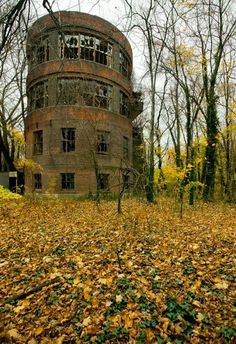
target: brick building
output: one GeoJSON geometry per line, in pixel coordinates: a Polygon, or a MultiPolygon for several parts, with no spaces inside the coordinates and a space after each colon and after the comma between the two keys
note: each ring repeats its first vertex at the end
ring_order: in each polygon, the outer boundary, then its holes
{"type": "Polygon", "coordinates": [[[95,192],[97,188],[113,192],[117,191],[121,183],[126,182],[122,171],[132,168],[133,134],[132,120],[142,111],[142,104],[139,99],[139,95],[133,92],[131,80],[132,64],[132,53],[130,45],[125,36],[114,26],[101,18],[84,13],[63,11],[55,13],[55,21],[48,15],[38,19],[29,30],[27,44],[28,63],[29,67],[27,82],[28,106],[29,110],[26,120],[26,157],[32,159],[40,165],[42,169],[28,169],[25,174],[25,185],[27,193],[37,192],[42,193],[67,194],[86,194],[90,192],[95,192]]]}

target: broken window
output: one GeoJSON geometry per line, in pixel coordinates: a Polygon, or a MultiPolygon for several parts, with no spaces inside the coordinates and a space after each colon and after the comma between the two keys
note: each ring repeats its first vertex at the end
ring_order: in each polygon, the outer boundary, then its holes
{"type": "Polygon", "coordinates": [[[40,38],[40,40],[33,44],[31,51],[29,53],[29,57],[31,65],[40,64],[44,62],[49,61],[50,56],[49,45],[49,40],[47,36],[40,38]]]}
{"type": "Polygon", "coordinates": [[[38,173],[33,175],[34,179],[34,189],[37,190],[42,189],[42,175],[38,173]]]}
{"type": "Polygon", "coordinates": [[[70,33],[65,33],[63,38],[60,34],[60,52],[61,58],[65,58],[76,59],[80,58],[86,60],[95,62],[106,65],[110,67],[112,66],[112,61],[113,47],[110,43],[103,39],[88,34],[70,33]]]}
{"type": "Polygon", "coordinates": [[[112,86],[104,83],[93,80],[77,78],[59,78],[58,81],[58,104],[65,105],[81,105],[97,107],[106,109],[110,109],[111,105],[112,90],[112,86]]]}
{"type": "Polygon", "coordinates": [[[111,67],[112,59],[112,45],[109,43],[99,38],[96,38],[95,53],[95,62],[102,64],[107,65],[110,67],[111,67]]]}
{"type": "Polygon", "coordinates": [[[43,130],[39,130],[34,132],[33,133],[33,154],[37,155],[42,154],[43,154],[43,130]]]}
{"type": "Polygon", "coordinates": [[[33,86],[29,91],[29,103],[30,111],[32,111],[36,109],[41,108],[48,106],[48,82],[49,81],[45,80],[33,86]]]}
{"type": "Polygon", "coordinates": [[[95,42],[95,38],[88,35],[82,34],[80,36],[80,58],[83,59],[87,60],[94,61],[94,54],[95,42]]]}
{"type": "Polygon", "coordinates": [[[109,43],[108,44],[107,60],[107,65],[108,67],[112,67],[113,65],[113,46],[109,43]]]}
{"type": "Polygon", "coordinates": [[[79,34],[74,34],[70,33],[72,34],[65,34],[64,37],[60,36],[61,52],[61,58],[76,59],[80,58],[79,57],[79,43],[80,39],[79,38],[79,34]]]}
{"type": "Polygon", "coordinates": [[[120,67],[119,69],[121,74],[128,78],[130,78],[130,63],[128,59],[125,54],[121,51],[120,52],[120,67]]]}
{"type": "Polygon", "coordinates": [[[104,154],[108,154],[109,150],[109,141],[110,133],[106,131],[97,131],[97,153],[104,154]]]}
{"type": "Polygon", "coordinates": [[[102,191],[108,191],[109,189],[109,174],[106,174],[102,173],[98,175],[98,189],[102,191]]]}
{"type": "Polygon", "coordinates": [[[96,91],[95,98],[95,107],[103,108],[106,109],[110,109],[111,94],[112,90],[111,86],[110,86],[106,84],[97,82],[96,84],[95,91],[96,91]]]}
{"type": "Polygon", "coordinates": [[[62,128],[61,131],[62,147],[62,151],[64,152],[68,152],[75,151],[75,128],[62,128]]]}
{"type": "Polygon", "coordinates": [[[127,137],[123,137],[123,157],[124,159],[128,159],[129,157],[129,139],[127,137]]]}
{"type": "Polygon", "coordinates": [[[62,173],[61,176],[61,186],[62,190],[73,190],[75,186],[74,182],[74,178],[75,174],[73,173],[62,173]]]}
{"type": "Polygon", "coordinates": [[[95,88],[96,82],[91,80],[83,80],[83,86],[81,91],[82,91],[84,105],[89,106],[94,106],[94,98],[95,88]]]}
{"type": "Polygon", "coordinates": [[[129,101],[128,97],[124,92],[120,91],[120,114],[126,117],[130,116],[129,115],[129,101]]]}
{"type": "Polygon", "coordinates": [[[82,86],[81,83],[81,79],[77,78],[62,78],[58,79],[58,86],[57,103],[61,105],[82,105],[81,92],[80,90],[82,86]]]}

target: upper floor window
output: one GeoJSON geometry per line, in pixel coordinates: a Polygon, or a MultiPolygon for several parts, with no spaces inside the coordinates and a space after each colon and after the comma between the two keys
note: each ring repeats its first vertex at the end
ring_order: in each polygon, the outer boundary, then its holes
{"type": "Polygon", "coordinates": [[[82,105],[83,103],[80,95],[81,79],[75,78],[61,78],[57,80],[59,81],[58,82],[57,103],[61,105],[82,105]]]}
{"type": "Polygon", "coordinates": [[[68,152],[75,151],[75,128],[62,128],[61,131],[62,147],[62,151],[64,152],[68,152]]]}
{"type": "Polygon", "coordinates": [[[62,190],[73,190],[75,187],[75,174],[73,173],[62,173],[61,176],[61,186],[62,190]]]}
{"type": "Polygon", "coordinates": [[[112,66],[112,45],[101,39],[97,38],[96,37],[95,46],[95,62],[102,64],[107,65],[110,67],[112,66]]]}
{"type": "Polygon", "coordinates": [[[103,83],[97,82],[96,81],[95,88],[95,107],[107,109],[110,109],[111,93],[111,86],[108,85],[103,83]]]}
{"type": "Polygon", "coordinates": [[[97,131],[97,153],[106,154],[108,154],[109,150],[109,147],[110,133],[106,131],[97,131]]]}
{"type": "Polygon", "coordinates": [[[36,58],[37,64],[44,63],[42,62],[49,61],[49,42],[48,38],[43,38],[39,43],[39,44],[36,49],[36,58]]]}
{"type": "Polygon", "coordinates": [[[72,78],[59,78],[58,81],[58,104],[67,105],[72,105],[91,106],[111,110],[112,86],[104,83],[93,80],[88,79],[72,78]]]}
{"type": "Polygon", "coordinates": [[[42,188],[42,175],[38,173],[37,173],[33,175],[34,179],[33,181],[34,185],[34,189],[37,190],[43,189],[42,188]]]}
{"type": "Polygon", "coordinates": [[[80,42],[80,58],[83,59],[87,60],[94,61],[95,40],[95,39],[96,38],[88,35],[81,34],[80,37],[81,41],[80,42]]]}
{"type": "Polygon", "coordinates": [[[33,86],[29,91],[29,107],[31,111],[36,109],[41,108],[48,106],[48,81],[46,80],[41,82],[40,82],[33,86]]]}
{"type": "Polygon", "coordinates": [[[61,52],[61,57],[63,58],[78,59],[79,57],[79,41],[80,43],[79,35],[77,34],[65,34],[64,37],[60,36],[61,52]]]}
{"type": "Polygon", "coordinates": [[[128,59],[125,54],[121,51],[120,52],[120,56],[119,54],[120,60],[119,68],[121,75],[122,73],[125,77],[130,78],[130,69],[131,69],[129,60],[128,59]]]}
{"type": "Polygon", "coordinates": [[[50,56],[49,47],[49,40],[48,36],[44,36],[35,42],[33,46],[29,48],[29,56],[28,54],[29,61],[32,65],[32,66],[43,63],[44,62],[49,61],[50,56]]]}
{"type": "Polygon", "coordinates": [[[107,66],[112,68],[112,64],[113,46],[109,42],[103,39],[89,34],[77,33],[67,33],[63,35],[65,36],[60,36],[60,40],[61,58],[79,59],[78,58],[87,60],[99,63],[107,66]]]}
{"type": "Polygon", "coordinates": [[[37,155],[42,154],[43,154],[43,130],[39,130],[34,132],[33,133],[33,154],[37,155]]]}
{"type": "Polygon", "coordinates": [[[120,114],[126,117],[130,116],[129,115],[129,101],[128,97],[124,92],[120,91],[120,114]]]}

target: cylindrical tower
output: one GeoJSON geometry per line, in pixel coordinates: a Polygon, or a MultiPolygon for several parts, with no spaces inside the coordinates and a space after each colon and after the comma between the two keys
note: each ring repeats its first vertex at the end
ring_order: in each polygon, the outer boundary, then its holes
{"type": "Polygon", "coordinates": [[[40,193],[69,194],[84,194],[98,190],[108,190],[116,192],[121,183],[128,183],[128,173],[122,175],[121,170],[129,171],[132,166],[132,121],[139,113],[137,102],[134,96],[130,79],[132,68],[132,53],[130,45],[125,36],[114,26],[101,18],[84,13],[63,11],[54,13],[54,21],[50,15],[43,16],[35,22],[29,31],[27,43],[27,51],[29,68],[27,81],[28,107],[28,114],[26,120],[26,157],[35,161],[42,168],[33,167],[27,169],[25,174],[26,192],[31,193],[35,191],[40,193]]]}

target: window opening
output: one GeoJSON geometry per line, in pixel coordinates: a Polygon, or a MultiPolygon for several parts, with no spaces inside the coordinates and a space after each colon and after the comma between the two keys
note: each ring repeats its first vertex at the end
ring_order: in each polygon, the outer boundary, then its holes
{"type": "Polygon", "coordinates": [[[61,58],[77,59],[80,58],[86,60],[95,62],[112,67],[113,48],[112,44],[101,38],[92,35],[81,33],[65,33],[64,38],[60,35],[59,39],[60,43],[60,52],[61,58]]]}
{"type": "Polygon", "coordinates": [[[75,78],[59,78],[58,81],[58,104],[65,105],[80,105],[91,106],[110,110],[111,107],[112,91],[112,86],[101,82],[94,81],[94,80],[75,78]]]}
{"type": "Polygon", "coordinates": [[[63,152],[68,152],[75,151],[75,128],[63,128],[61,129],[62,141],[62,148],[63,152]]]}
{"type": "Polygon", "coordinates": [[[105,174],[103,173],[98,175],[98,186],[99,190],[104,191],[108,191],[109,189],[109,174],[105,174]]]}
{"type": "Polygon", "coordinates": [[[97,134],[97,153],[106,154],[108,154],[109,150],[109,143],[110,133],[105,131],[98,131],[97,134]]]}
{"type": "Polygon", "coordinates": [[[124,92],[120,91],[120,114],[126,117],[130,116],[129,115],[129,101],[128,97],[124,92]]]}
{"type": "Polygon", "coordinates": [[[74,178],[75,174],[73,173],[62,173],[61,176],[61,186],[62,190],[73,190],[75,186],[74,182],[74,178]]]}
{"type": "Polygon", "coordinates": [[[95,88],[96,82],[91,80],[83,80],[82,94],[84,105],[89,106],[94,106],[94,98],[95,88]]]}
{"type": "Polygon", "coordinates": [[[128,159],[129,157],[129,139],[127,137],[123,137],[123,157],[124,159],[128,159]]]}
{"type": "Polygon", "coordinates": [[[82,86],[81,84],[83,79],[75,78],[61,78],[59,79],[58,80],[58,88],[57,103],[61,105],[82,105],[81,92],[80,90],[82,86]]]}
{"type": "Polygon", "coordinates": [[[50,56],[49,45],[49,41],[48,37],[43,37],[32,47],[32,51],[29,53],[30,59],[30,63],[31,61],[32,65],[36,64],[40,64],[44,62],[49,61],[50,56]]]}
{"type": "MultiPolygon", "coordinates": [[[[64,37],[65,42],[64,51],[62,57],[72,59],[78,59],[79,57],[79,35],[77,34],[66,34],[64,37]]],[[[64,43],[61,37],[62,43],[60,44],[63,44],[64,43]]]]}
{"type": "Polygon", "coordinates": [[[95,42],[95,38],[88,35],[82,34],[80,36],[80,58],[83,59],[87,60],[94,61],[94,52],[95,42]]]}
{"type": "Polygon", "coordinates": [[[121,74],[128,78],[130,77],[130,63],[128,59],[125,54],[121,51],[120,52],[120,67],[119,69],[121,74]]]}
{"type": "Polygon", "coordinates": [[[29,107],[31,111],[36,110],[34,109],[42,108],[48,106],[48,82],[49,81],[45,80],[33,86],[29,91],[29,107]]]}
{"type": "Polygon", "coordinates": [[[111,93],[111,86],[105,85],[107,84],[99,83],[97,81],[95,89],[96,90],[95,101],[95,107],[103,108],[106,109],[110,109],[111,93]]]}
{"type": "Polygon", "coordinates": [[[95,59],[95,62],[106,65],[108,64],[107,58],[108,48],[108,43],[103,40],[97,38],[96,41],[95,59]]]}
{"type": "Polygon", "coordinates": [[[33,153],[39,155],[39,154],[43,154],[43,130],[40,130],[33,132],[33,145],[34,145],[33,149],[33,153]]]}
{"type": "Polygon", "coordinates": [[[38,174],[34,174],[34,189],[42,189],[42,175],[37,173],[38,174]]]}

